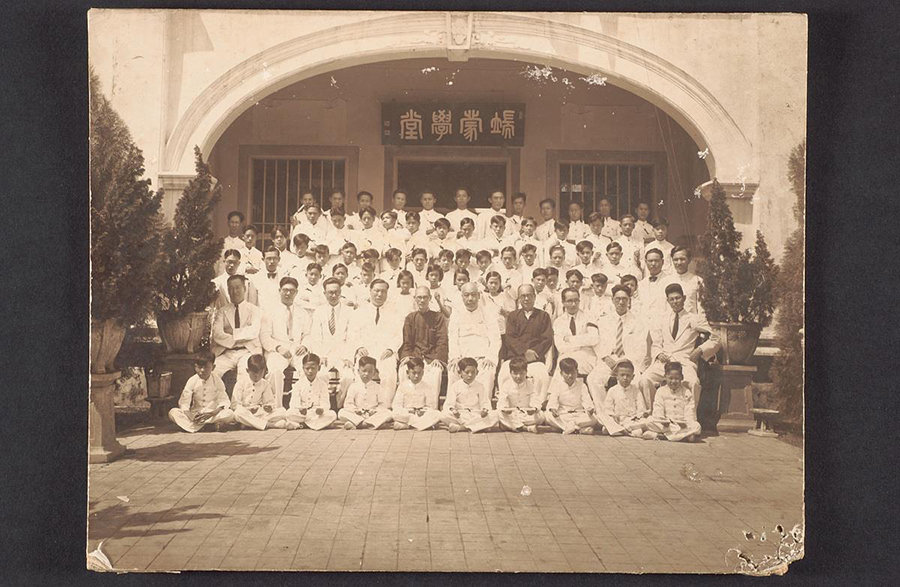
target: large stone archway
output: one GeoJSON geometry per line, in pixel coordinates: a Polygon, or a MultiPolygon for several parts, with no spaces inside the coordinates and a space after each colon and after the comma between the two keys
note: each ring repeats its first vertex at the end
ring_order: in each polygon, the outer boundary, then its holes
{"type": "Polygon", "coordinates": [[[412,12],[399,13],[298,36],[264,50],[234,66],[205,88],[191,103],[176,124],[163,152],[161,181],[193,175],[193,149],[196,144],[207,155],[227,127],[248,108],[271,93],[303,79],[345,67],[415,57],[446,58],[454,62],[480,57],[542,63],[590,76],[595,74],[653,103],[679,123],[702,149],[710,149],[705,159],[711,177],[717,177],[729,190],[750,197],[757,184],[757,162],[749,139],[713,94],[689,74],[655,54],[607,34],[564,22],[540,19],[521,14],[483,13],[412,12]]]}

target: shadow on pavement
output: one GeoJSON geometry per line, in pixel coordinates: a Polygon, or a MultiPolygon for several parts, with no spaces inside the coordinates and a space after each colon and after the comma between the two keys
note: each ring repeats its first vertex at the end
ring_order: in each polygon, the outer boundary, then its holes
{"type": "Polygon", "coordinates": [[[254,455],[277,450],[280,447],[264,446],[254,446],[244,442],[233,440],[224,440],[220,442],[205,442],[185,443],[176,441],[149,447],[128,449],[121,460],[134,460],[148,462],[193,462],[221,456],[248,455],[254,455]]]}

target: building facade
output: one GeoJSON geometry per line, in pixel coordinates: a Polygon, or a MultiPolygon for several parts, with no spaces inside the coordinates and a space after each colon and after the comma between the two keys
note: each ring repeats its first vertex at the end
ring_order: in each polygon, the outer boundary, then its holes
{"type": "Polygon", "coordinates": [[[589,212],[604,197],[611,201],[615,218],[645,201],[655,215],[669,218],[671,242],[689,244],[704,231],[709,189],[714,177],[723,185],[746,247],[761,229],[776,256],[794,225],[786,158],[806,136],[806,23],[803,15],[705,15],[452,12],[289,12],[283,11],[93,10],[90,14],[90,61],[113,105],[124,118],[145,156],[148,177],[167,191],[164,209],[171,216],[181,191],[194,173],[194,147],[198,145],[224,191],[214,227],[226,235],[226,213],[234,208],[265,229],[288,220],[304,190],[326,199],[332,188],[344,189],[352,212],[357,190],[370,191],[379,210],[388,206],[391,192],[399,186],[410,191],[412,210],[422,189],[435,191],[439,209],[452,207],[452,191],[461,185],[469,189],[475,206],[485,205],[489,190],[528,193],[527,213],[538,217],[538,201],[549,196],[564,206],[571,199],[583,200],[589,212]]]}

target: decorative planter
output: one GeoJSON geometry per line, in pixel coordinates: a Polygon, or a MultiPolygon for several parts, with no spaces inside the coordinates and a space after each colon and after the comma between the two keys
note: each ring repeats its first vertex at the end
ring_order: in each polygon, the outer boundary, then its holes
{"type": "Polygon", "coordinates": [[[714,322],[710,324],[718,333],[722,346],[719,356],[720,363],[727,365],[748,365],[750,359],[756,350],[759,340],[762,327],[755,324],[722,323],[714,322]]]}
{"type": "Polygon", "coordinates": [[[169,396],[171,388],[172,372],[167,371],[160,373],[152,374],[147,377],[147,394],[148,398],[160,398],[169,396]]]}
{"type": "Polygon", "coordinates": [[[193,312],[179,317],[174,317],[164,313],[157,316],[157,323],[160,337],[163,341],[168,353],[192,354],[198,351],[209,321],[209,314],[205,312],[193,312]]]}
{"type": "Polygon", "coordinates": [[[89,464],[112,462],[125,452],[125,447],[118,442],[116,438],[114,395],[116,381],[122,373],[113,372],[104,374],[91,374],[90,381],[89,426],[89,464]]]}
{"type": "Polygon", "coordinates": [[[113,363],[119,352],[125,336],[125,328],[111,319],[103,321],[91,320],[90,373],[101,374],[114,372],[113,363]]]}

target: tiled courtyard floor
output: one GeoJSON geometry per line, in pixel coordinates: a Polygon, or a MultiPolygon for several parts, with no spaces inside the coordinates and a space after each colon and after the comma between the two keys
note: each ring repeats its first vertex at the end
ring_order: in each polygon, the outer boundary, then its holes
{"type": "Polygon", "coordinates": [[[623,438],[499,433],[481,434],[399,431],[239,431],[186,434],[167,424],[120,435],[129,452],[115,463],[89,466],[89,551],[99,543],[117,570],[258,569],[420,571],[733,572],[735,563],[726,561],[726,551],[736,547],[758,559],[775,551],[776,541],[746,540],[745,531],[770,532],[778,523],[788,529],[802,521],[802,450],[775,439],[735,434],[684,444],[623,438]],[[524,485],[531,487],[531,495],[522,496],[524,485]]]}

